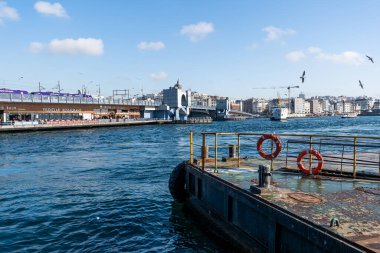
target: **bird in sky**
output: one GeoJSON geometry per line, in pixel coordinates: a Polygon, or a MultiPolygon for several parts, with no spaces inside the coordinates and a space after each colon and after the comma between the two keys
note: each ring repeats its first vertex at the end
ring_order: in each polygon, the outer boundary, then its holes
{"type": "Polygon", "coordinates": [[[301,77],[300,77],[302,81],[302,83],[304,83],[305,77],[305,71],[303,71],[303,73],[301,77]]]}
{"type": "Polygon", "coordinates": [[[364,88],[362,82],[359,80],[359,85],[363,90],[364,88]]]}
{"type": "Polygon", "coordinates": [[[370,60],[373,64],[374,62],[373,58],[367,55],[365,56],[369,59],[367,60],[370,60]]]}

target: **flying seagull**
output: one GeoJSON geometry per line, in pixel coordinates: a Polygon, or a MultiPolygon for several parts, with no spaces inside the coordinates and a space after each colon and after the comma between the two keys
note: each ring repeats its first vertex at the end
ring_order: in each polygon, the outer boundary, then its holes
{"type": "Polygon", "coordinates": [[[365,56],[369,59],[367,60],[370,60],[373,64],[374,62],[373,58],[367,55],[365,56]]]}
{"type": "Polygon", "coordinates": [[[302,81],[302,83],[304,83],[305,75],[305,71],[303,71],[303,73],[301,77],[300,77],[302,81]]]}
{"type": "Polygon", "coordinates": [[[364,89],[363,85],[359,79],[359,86],[363,89],[364,89]]]}

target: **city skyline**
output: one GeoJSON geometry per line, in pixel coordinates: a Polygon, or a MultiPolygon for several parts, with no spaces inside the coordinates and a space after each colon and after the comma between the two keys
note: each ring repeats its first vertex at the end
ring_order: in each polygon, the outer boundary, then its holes
{"type": "Polygon", "coordinates": [[[342,3],[289,1],[285,3],[249,1],[195,1],[187,2],[165,1],[133,1],[91,2],[63,1],[26,1],[0,1],[0,32],[2,36],[2,45],[0,49],[2,60],[0,76],[1,88],[11,88],[37,90],[39,81],[47,90],[52,90],[59,80],[65,92],[75,92],[84,85],[95,95],[100,85],[103,95],[111,95],[113,89],[129,89],[136,94],[157,92],[173,85],[178,78],[183,82],[184,88],[212,95],[227,96],[235,99],[255,97],[272,98],[277,96],[277,91],[286,98],[287,89],[257,89],[261,87],[273,87],[299,85],[299,89],[292,90],[292,98],[301,92],[311,96],[338,95],[380,97],[380,93],[376,86],[380,78],[379,55],[380,36],[376,31],[380,18],[377,14],[380,4],[376,1],[369,1],[364,4],[359,1],[346,1],[342,3]],[[300,78],[303,71],[307,71],[304,84],[300,78]],[[373,57],[374,64],[365,56],[373,57]],[[359,85],[359,79],[363,85],[363,90],[359,85]]]}

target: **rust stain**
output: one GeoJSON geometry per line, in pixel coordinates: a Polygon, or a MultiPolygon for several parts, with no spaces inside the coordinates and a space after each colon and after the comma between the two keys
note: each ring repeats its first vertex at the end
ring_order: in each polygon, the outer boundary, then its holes
{"type": "Polygon", "coordinates": [[[380,253],[380,236],[379,236],[359,241],[357,241],[355,242],[374,251],[375,252],[380,253]]]}
{"type": "Polygon", "coordinates": [[[323,199],[321,197],[311,194],[299,192],[294,192],[296,193],[288,193],[288,196],[291,198],[296,200],[300,202],[307,203],[322,203],[323,201],[323,199]]]}

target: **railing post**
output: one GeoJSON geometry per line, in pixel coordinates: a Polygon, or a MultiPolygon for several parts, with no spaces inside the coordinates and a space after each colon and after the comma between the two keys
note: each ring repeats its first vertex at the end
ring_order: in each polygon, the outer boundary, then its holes
{"type": "Polygon", "coordinates": [[[357,137],[354,137],[354,143],[353,158],[353,177],[356,178],[356,151],[357,137]]]}
{"type": "Polygon", "coordinates": [[[289,142],[287,140],[286,151],[286,156],[285,167],[288,168],[288,151],[289,147],[287,146],[289,146],[289,142]]]}
{"type": "Polygon", "coordinates": [[[205,137],[205,133],[202,133],[202,171],[205,171],[205,153],[206,145],[205,147],[206,142],[205,137]]]}
{"type": "Polygon", "coordinates": [[[190,164],[193,164],[194,162],[193,146],[193,131],[190,131],[190,164]]]}
{"type": "Polygon", "coordinates": [[[217,148],[218,143],[217,138],[218,134],[216,132],[215,134],[215,153],[214,168],[214,173],[217,173],[218,172],[217,167],[218,149],[218,146],[217,148]]]}
{"type": "MultiPolygon", "coordinates": [[[[312,155],[310,151],[309,154],[309,174],[312,175],[312,155]]],[[[312,149],[312,136],[310,136],[309,143],[309,151],[313,150],[312,149]]]]}
{"type": "Polygon", "coordinates": [[[345,147],[343,143],[342,147],[343,146],[341,158],[341,173],[342,175],[343,167],[343,163],[344,155],[345,147]]]}
{"type": "Polygon", "coordinates": [[[236,167],[240,168],[240,134],[238,134],[238,166],[236,167]]]}
{"type": "MultiPolygon", "coordinates": [[[[273,169],[274,158],[272,157],[270,164],[270,170],[274,170],[273,169]]],[[[271,141],[271,152],[273,155],[274,149],[274,141],[271,141]]]]}

